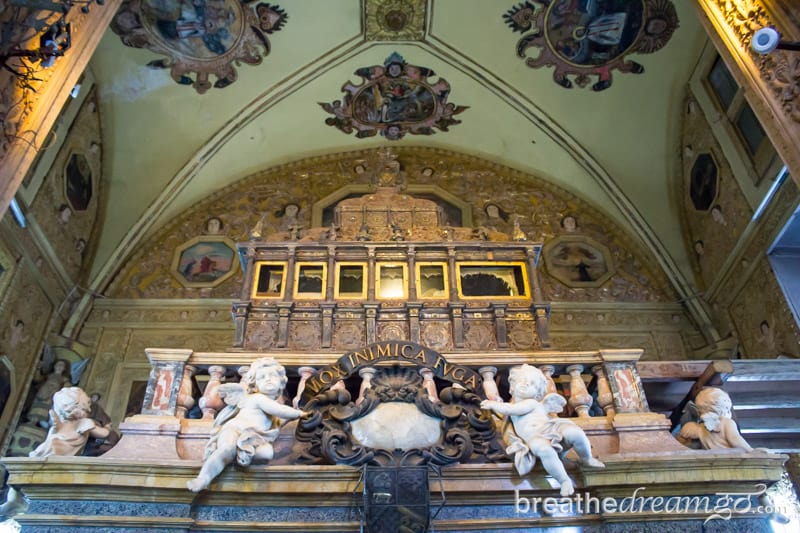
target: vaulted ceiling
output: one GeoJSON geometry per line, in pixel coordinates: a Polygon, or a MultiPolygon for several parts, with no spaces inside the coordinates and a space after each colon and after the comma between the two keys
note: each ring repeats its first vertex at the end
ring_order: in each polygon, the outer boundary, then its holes
{"type": "Polygon", "coordinates": [[[552,67],[529,68],[516,52],[521,33],[514,33],[502,16],[519,2],[487,2],[483,0],[427,0],[423,39],[408,41],[366,40],[364,10],[390,2],[367,0],[286,0],[277,4],[289,17],[284,27],[268,36],[272,49],[260,65],[237,65],[238,79],[228,87],[200,94],[191,87],[173,82],[168,70],[147,68],[148,62],[163,57],[149,50],[125,46],[118,35],[108,29],[90,65],[98,87],[103,125],[105,215],[92,275],[98,279],[110,275],[126,251],[181,212],[214,191],[259,170],[309,156],[386,145],[420,145],[440,147],[480,156],[546,179],[593,203],[637,236],[661,259],[665,270],[691,276],[671,181],[680,170],[679,137],[687,84],[708,42],[691,2],[673,1],[680,24],[665,47],[653,53],[629,56],[644,67],[643,74],[612,72],[612,86],[596,92],[590,86],[567,89],[554,82],[552,67]],[[455,117],[462,122],[432,135],[407,135],[396,142],[379,135],[362,139],[325,124],[328,115],[317,103],[341,100],[343,83],[362,83],[356,69],[382,64],[395,51],[410,64],[430,68],[450,84],[449,103],[470,107],[455,117]]]}

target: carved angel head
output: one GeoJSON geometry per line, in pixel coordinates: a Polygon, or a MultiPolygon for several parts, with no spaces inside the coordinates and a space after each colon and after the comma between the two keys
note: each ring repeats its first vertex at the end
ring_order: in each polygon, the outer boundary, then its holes
{"type": "Polygon", "coordinates": [[[538,368],[525,364],[511,368],[509,372],[509,378],[510,390],[512,397],[516,400],[532,398],[540,402],[543,399],[547,390],[547,384],[545,376],[538,368]]]}
{"type": "Polygon", "coordinates": [[[274,398],[278,397],[282,394],[287,382],[286,372],[283,366],[275,360],[270,358],[262,358],[255,361],[249,368],[242,381],[245,386],[248,393],[260,392],[274,398]]]}
{"type": "Polygon", "coordinates": [[[78,420],[89,416],[91,408],[91,401],[88,395],[79,387],[65,387],[56,392],[53,396],[53,409],[61,420],[78,420]]]}
{"type": "Polygon", "coordinates": [[[706,415],[713,414],[722,417],[731,417],[732,411],[732,403],[728,394],[724,391],[718,388],[712,387],[704,387],[697,395],[694,401],[700,416],[703,420],[706,415]]]}

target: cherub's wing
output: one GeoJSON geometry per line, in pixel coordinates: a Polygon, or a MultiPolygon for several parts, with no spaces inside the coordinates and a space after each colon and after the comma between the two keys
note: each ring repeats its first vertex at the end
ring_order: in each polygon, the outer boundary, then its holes
{"type": "Polygon", "coordinates": [[[564,407],[566,404],[566,400],[560,395],[556,393],[551,393],[546,395],[543,399],[542,403],[548,413],[558,413],[562,412],[564,407]]]}
{"type": "Polygon", "coordinates": [[[227,383],[219,385],[217,390],[220,396],[227,405],[236,406],[245,394],[245,388],[239,383],[227,383]]]}
{"type": "Polygon", "coordinates": [[[88,365],[91,359],[87,357],[86,359],[81,359],[75,362],[71,363],[70,367],[70,371],[71,383],[75,385],[79,384],[82,374],[88,365]]]}

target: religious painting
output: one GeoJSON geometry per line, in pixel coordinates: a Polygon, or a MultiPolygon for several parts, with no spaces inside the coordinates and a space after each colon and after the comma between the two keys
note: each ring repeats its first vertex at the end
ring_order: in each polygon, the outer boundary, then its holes
{"type": "Polygon", "coordinates": [[[359,85],[348,82],[343,85],[344,98],[330,103],[320,103],[323,109],[334,116],[326,119],[326,123],[348,134],[355,131],[358,138],[373,137],[379,133],[388,140],[399,140],[407,134],[432,135],[435,128],[446,132],[450,126],[461,123],[452,117],[468,108],[447,102],[451,86],[442,77],[432,84],[428,79],[436,74],[429,68],[408,64],[398,53],[392,53],[383,64],[360,68],[354,73],[363,79],[359,85]]]}
{"type": "Polygon", "coordinates": [[[614,272],[610,252],[606,247],[590,238],[580,235],[562,235],[547,242],[543,248],[543,255],[548,273],[553,277],[568,287],[579,288],[598,287],[610,279],[614,272]]]}
{"type": "Polygon", "coordinates": [[[709,210],[712,206],[717,196],[718,188],[718,167],[712,155],[708,153],[699,154],[691,169],[689,190],[690,198],[696,210],[705,211],[709,210]]]}
{"type": "Polygon", "coordinates": [[[71,207],[75,211],[86,211],[92,198],[92,171],[86,158],[83,154],[73,153],[70,157],[64,170],[65,195],[71,207]]]}
{"type": "Polygon", "coordinates": [[[670,0],[530,0],[521,3],[507,11],[503,17],[512,30],[524,34],[516,46],[517,56],[525,59],[527,67],[536,68],[551,66],[556,67],[553,76],[557,84],[570,89],[574,83],[583,88],[596,77],[597,81],[591,85],[594,91],[603,91],[612,85],[611,71],[617,69],[622,72],[644,73],[644,66],[627,58],[628,55],[653,53],[665,46],[678,26],[678,17],[674,6],[670,0]],[[529,48],[538,48],[538,55],[526,57],[529,48]]]}
{"type": "Polygon", "coordinates": [[[529,297],[529,288],[526,264],[519,262],[510,263],[488,262],[462,262],[456,264],[458,284],[459,297],[467,299],[474,298],[512,298],[529,297]]]}
{"type": "Polygon", "coordinates": [[[236,81],[238,75],[233,65],[244,63],[257,66],[270,51],[271,45],[266,35],[280,30],[288,19],[286,14],[279,6],[252,0],[128,0],[122,5],[110,25],[126,46],[145,48],[169,58],[150,61],[148,67],[169,69],[172,77],[179,84],[193,86],[197,92],[202,94],[212,87],[223,88],[236,81]],[[209,78],[212,74],[218,79],[212,84],[209,78]]]}
{"type": "Polygon", "coordinates": [[[234,261],[236,256],[235,245],[231,239],[220,235],[204,235],[190,240],[177,248],[173,259],[172,270],[173,275],[186,287],[199,288],[215,287],[234,275],[236,271],[234,261]]]}

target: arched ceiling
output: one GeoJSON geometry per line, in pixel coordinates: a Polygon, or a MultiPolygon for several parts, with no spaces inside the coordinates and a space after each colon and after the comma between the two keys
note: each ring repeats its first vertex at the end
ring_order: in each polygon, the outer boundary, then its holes
{"type": "Polygon", "coordinates": [[[678,138],[687,83],[707,41],[691,2],[673,1],[681,24],[665,47],[652,54],[630,56],[646,68],[643,74],[613,72],[613,86],[598,93],[588,87],[565,89],[553,82],[553,68],[528,68],[515,52],[520,33],[513,33],[501,16],[518,2],[497,3],[480,0],[428,0],[426,34],[423,41],[385,42],[364,39],[363,8],[373,0],[305,0],[277,4],[289,14],[285,27],[269,36],[272,51],[259,66],[239,65],[237,82],[223,89],[212,88],[204,94],[172,81],[167,70],[148,69],[147,62],[160,57],[151,51],[123,46],[119,36],[108,29],[91,63],[99,88],[104,139],[105,217],[92,273],[96,286],[109,278],[126,252],[173,217],[216,190],[257,171],[307,156],[387,145],[426,145],[474,154],[541,177],[593,203],[641,239],[659,257],[671,278],[690,272],[676,207],[671,195],[671,176],[679,170],[678,138]],[[432,136],[408,135],[396,142],[377,136],[362,140],[325,124],[328,115],[317,103],[342,99],[341,85],[362,80],[353,73],[360,68],[380,64],[395,51],[410,64],[431,68],[450,84],[449,102],[470,107],[455,117],[463,122],[432,136]]]}

